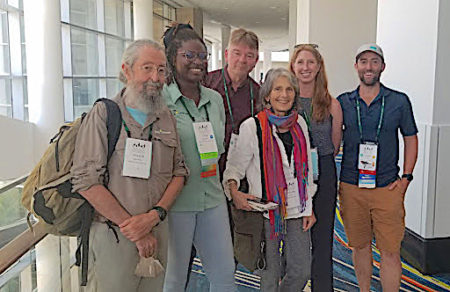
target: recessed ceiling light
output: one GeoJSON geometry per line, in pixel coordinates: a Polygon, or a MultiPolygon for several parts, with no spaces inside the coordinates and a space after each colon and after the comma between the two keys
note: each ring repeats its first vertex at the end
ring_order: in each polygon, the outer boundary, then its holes
{"type": "Polygon", "coordinates": [[[269,8],[273,9],[277,9],[279,7],[275,6],[272,6],[269,8]]]}

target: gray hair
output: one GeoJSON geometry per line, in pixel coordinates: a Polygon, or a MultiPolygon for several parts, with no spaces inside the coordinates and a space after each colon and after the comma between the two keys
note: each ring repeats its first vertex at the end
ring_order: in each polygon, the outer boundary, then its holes
{"type": "Polygon", "coordinates": [[[286,77],[295,91],[295,96],[293,106],[292,108],[295,109],[297,108],[297,98],[299,95],[299,91],[298,82],[295,76],[288,70],[284,68],[274,68],[276,69],[271,69],[266,73],[266,77],[264,82],[261,87],[259,92],[260,94],[260,102],[263,108],[265,108],[270,104],[264,99],[269,96],[273,88],[274,82],[280,77],[286,77]]]}
{"type": "MultiPolygon", "coordinates": [[[[148,39],[141,39],[133,41],[130,45],[129,43],[128,47],[125,50],[122,56],[122,59],[121,64],[125,64],[131,67],[133,66],[135,62],[139,55],[139,50],[144,47],[151,47],[164,53],[164,48],[158,43],[152,40],[148,39]]],[[[122,68],[121,69],[119,75],[119,79],[122,83],[126,84],[127,82],[127,78],[126,78],[122,68]]]]}

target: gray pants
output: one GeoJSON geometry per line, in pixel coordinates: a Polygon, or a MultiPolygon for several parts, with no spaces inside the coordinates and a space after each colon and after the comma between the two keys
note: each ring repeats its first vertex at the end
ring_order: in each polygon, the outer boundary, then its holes
{"type": "Polygon", "coordinates": [[[266,268],[261,275],[261,291],[268,292],[294,292],[302,291],[310,277],[311,264],[310,235],[309,231],[303,233],[302,224],[302,218],[297,219],[290,219],[286,220],[287,228],[287,233],[284,237],[283,255],[280,258],[279,247],[279,243],[277,239],[270,239],[270,223],[268,219],[265,219],[266,257],[266,268]]]}

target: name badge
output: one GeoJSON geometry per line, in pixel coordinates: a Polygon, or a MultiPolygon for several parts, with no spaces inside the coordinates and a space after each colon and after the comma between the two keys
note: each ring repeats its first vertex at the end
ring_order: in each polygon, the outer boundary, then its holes
{"type": "Polygon", "coordinates": [[[376,188],[376,173],[377,151],[377,145],[372,143],[363,143],[359,145],[358,167],[359,171],[359,175],[358,186],[361,188],[376,188]]]}
{"type": "Polygon", "coordinates": [[[131,138],[127,138],[125,145],[124,162],[123,166],[122,175],[124,176],[140,178],[148,179],[150,175],[151,164],[152,148],[152,142],[148,141],[131,138]]]}
{"type": "Polygon", "coordinates": [[[237,146],[238,136],[237,134],[233,133],[232,132],[231,137],[228,150],[228,157],[231,157],[232,154],[235,150],[237,146]]]}
{"type": "Polygon", "coordinates": [[[316,148],[311,148],[312,169],[313,171],[313,179],[314,181],[318,181],[319,177],[319,160],[318,153],[316,148]]]}
{"type": "Polygon", "coordinates": [[[298,183],[297,178],[291,178],[286,181],[287,185],[287,204],[286,209],[290,212],[297,211],[295,210],[300,208],[300,201],[298,187],[298,183]]]}
{"type": "Polygon", "coordinates": [[[201,173],[201,177],[204,178],[214,176],[217,174],[218,150],[213,129],[211,122],[195,122],[193,124],[197,147],[200,155],[202,169],[201,173]]]}

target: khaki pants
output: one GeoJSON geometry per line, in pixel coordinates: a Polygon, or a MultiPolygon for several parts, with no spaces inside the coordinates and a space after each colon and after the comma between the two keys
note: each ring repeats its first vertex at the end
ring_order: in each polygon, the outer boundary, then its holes
{"type": "MultiPolygon", "coordinates": [[[[135,276],[134,272],[139,260],[139,256],[137,248],[135,244],[124,237],[118,227],[114,227],[119,238],[118,244],[114,234],[105,223],[93,222],[90,232],[90,240],[88,282],[83,291],[114,292],[152,291],[157,292],[162,291],[164,280],[164,275],[154,278],[144,278],[135,276]]],[[[158,241],[158,253],[157,257],[165,269],[167,262],[167,247],[168,225],[166,220],[154,228],[154,234],[158,241]]]]}

